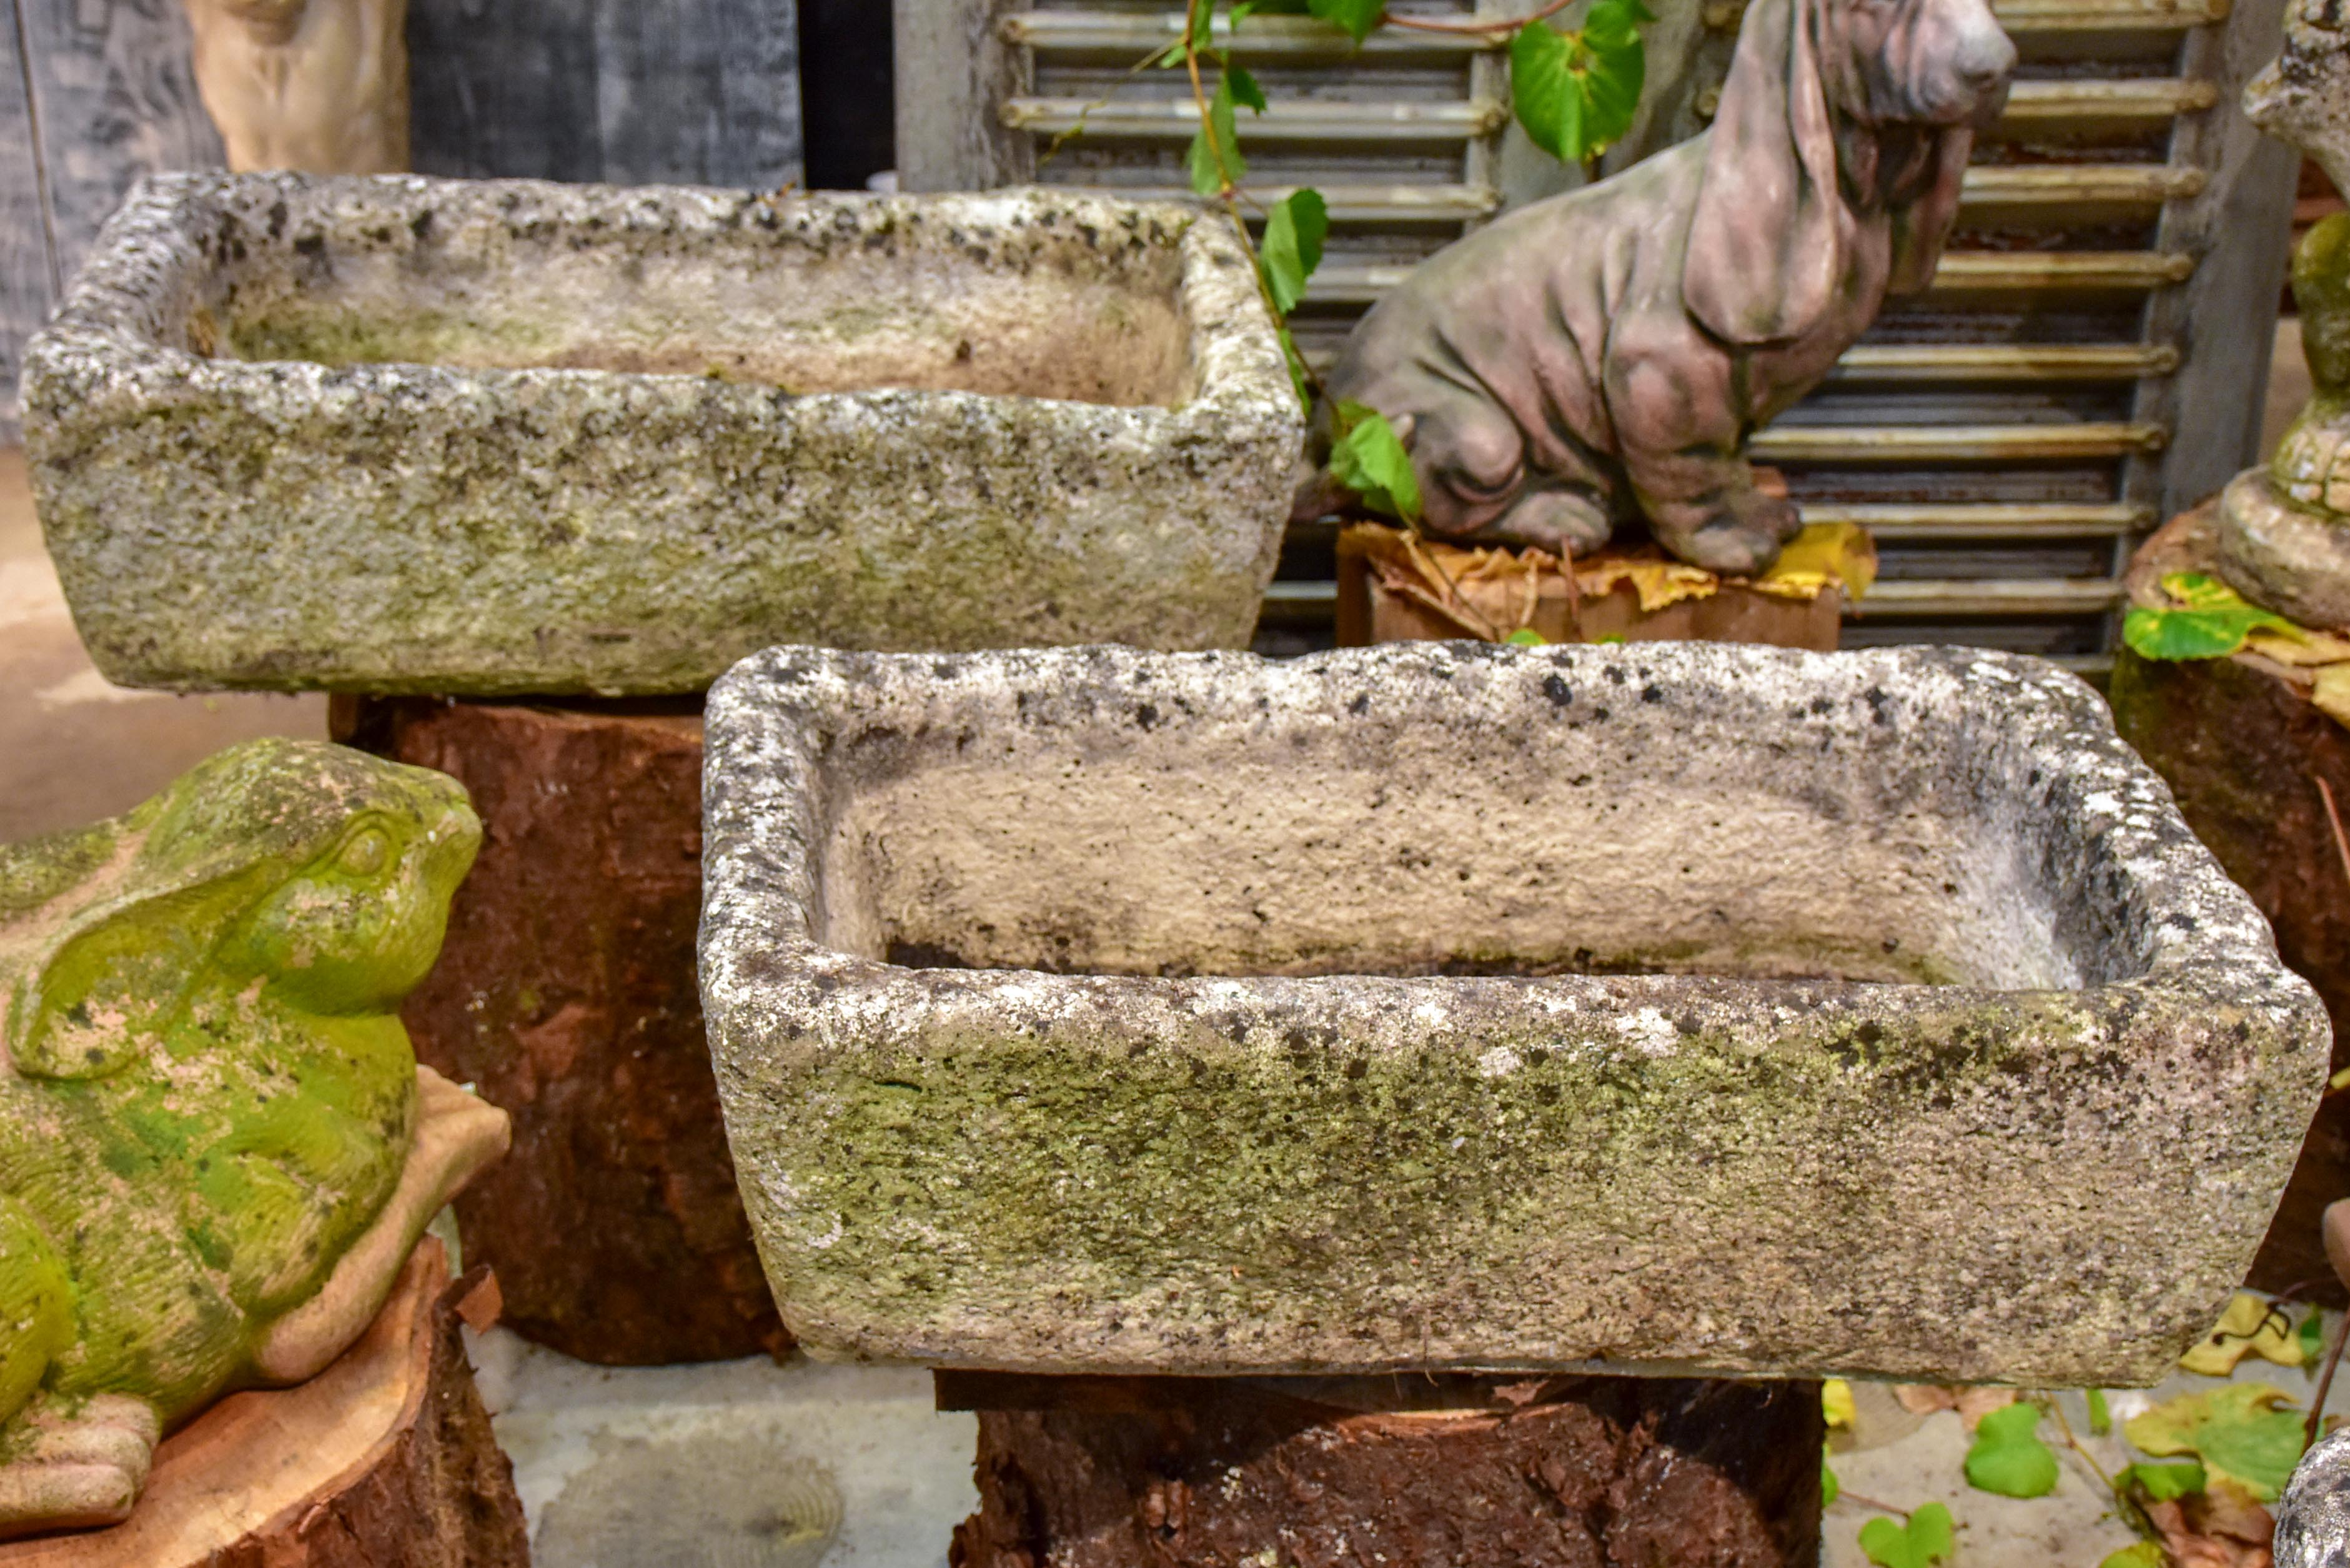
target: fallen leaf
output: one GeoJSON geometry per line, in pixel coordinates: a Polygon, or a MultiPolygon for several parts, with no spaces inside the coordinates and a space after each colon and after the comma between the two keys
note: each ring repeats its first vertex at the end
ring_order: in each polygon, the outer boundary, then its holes
{"type": "Polygon", "coordinates": [[[2350,665],[2333,665],[2319,670],[2315,677],[2311,699],[2314,705],[2338,722],[2350,726],[2350,665]]]}
{"type": "Polygon", "coordinates": [[[1822,1384],[1822,1400],[1824,1415],[1827,1427],[1832,1429],[1849,1429],[1854,1426],[1857,1414],[1853,1391],[1848,1381],[1841,1378],[1828,1378],[1822,1384]]]}
{"type": "Polygon", "coordinates": [[[2043,1413],[2036,1405],[2019,1401],[1986,1414],[1978,1424],[1976,1437],[1964,1459],[1964,1472],[1970,1487],[2011,1498],[2026,1499],[2045,1496],[2055,1489],[2060,1475],[2054,1452],[2035,1435],[2043,1413]]]}
{"type": "Polygon", "coordinates": [[[2314,667],[2350,661],[2350,639],[2324,631],[2301,628],[2298,636],[2289,636],[2268,627],[2256,627],[2247,633],[2244,647],[2277,662],[2294,667],[2314,667]]]}
{"type": "Polygon", "coordinates": [[[2174,1501],[2190,1493],[2204,1491],[2208,1485],[2207,1474],[2201,1463],[2191,1461],[2157,1464],[2139,1462],[2125,1468],[2115,1476],[2116,1485],[2141,1492],[2147,1501],[2174,1501]]]}
{"type": "Polygon", "coordinates": [[[2127,1421],[2124,1431],[2129,1442],[2146,1453],[2158,1456],[2193,1455],[2199,1458],[2214,1481],[2228,1480],[2242,1486],[2257,1501],[2275,1500],[2303,1451],[2303,1423],[2289,1397],[2272,1384],[2247,1382],[2176,1397],[2127,1421]]]}
{"type": "Polygon", "coordinates": [[[2291,1319],[2261,1297],[2246,1292],[2237,1292],[2213,1329],[2181,1357],[2179,1365],[2189,1372],[2213,1377],[2227,1377],[2246,1355],[2257,1355],[2275,1364],[2287,1366],[2301,1366],[2304,1358],[2300,1342],[2290,1334],[2291,1319]]]}
{"type": "Polygon", "coordinates": [[[1719,591],[1721,580],[1716,574],[1681,563],[1645,557],[1609,557],[1586,566],[1578,561],[1575,573],[1579,592],[1597,597],[1608,593],[1619,583],[1629,581],[1636,590],[1641,610],[1651,613],[1685,599],[1710,597],[1719,591]]]}
{"type": "Polygon", "coordinates": [[[2161,577],[2160,587],[2172,603],[2165,607],[2137,606],[2127,611],[2123,628],[2125,641],[2133,651],[2149,659],[2189,660],[2222,657],[2239,650],[2254,628],[2266,628],[2287,639],[2305,639],[2306,633],[2282,616],[2249,604],[2224,583],[2200,573],[2173,573],[2161,577]]]}
{"type": "Polygon", "coordinates": [[[2098,1563],[2098,1568],[2168,1568],[2169,1560],[2162,1546],[2155,1542],[2140,1541],[2109,1554],[2098,1563]]]}
{"type": "Polygon", "coordinates": [[[1973,1432],[1986,1415],[2014,1403],[2018,1395],[2010,1388],[1917,1385],[1898,1385],[1893,1389],[1898,1401],[1914,1414],[1927,1415],[1948,1409],[1957,1411],[1969,1432],[1973,1432]]]}
{"type": "Polygon", "coordinates": [[[2274,1521],[2267,1510],[2232,1484],[2218,1480],[2209,1492],[2146,1504],[2144,1512],[2160,1535],[2172,1563],[2179,1568],[2271,1568],[2274,1521]]]}
{"type": "Polygon", "coordinates": [[[1784,597],[1812,598],[1830,585],[1841,585],[1855,602],[1862,598],[1876,581],[1877,564],[1874,545],[1865,528],[1848,523],[1805,525],[1783,548],[1771,569],[1751,582],[1755,590],[1784,597]]]}
{"type": "Polygon", "coordinates": [[[1871,1519],[1860,1528],[1858,1542],[1869,1561],[1882,1568],[1929,1568],[1934,1563],[1949,1561],[1955,1552],[1954,1527],[1947,1508],[1939,1502],[1929,1502],[1912,1511],[1906,1525],[1883,1517],[1871,1519]]]}

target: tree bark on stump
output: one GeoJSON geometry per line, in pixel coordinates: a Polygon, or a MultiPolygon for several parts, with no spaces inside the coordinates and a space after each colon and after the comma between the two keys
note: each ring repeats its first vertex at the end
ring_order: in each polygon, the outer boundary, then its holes
{"type": "Polygon", "coordinates": [[[979,1511],[955,1531],[952,1568],[1217,1568],[1276,1560],[1286,1568],[1450,1568],[1481,1563],[1528,1567],[1811,1568],[1819,1552],[1823,1425],[1818,1383],[1748,1384],[1710,1379],[1443,1376],[1317,1379],[1035,1378],[938,1374],[941,1407],[980,1408],[979,1511]]]}
{"type": "Polygon", "coordinates": [[[454,900],[441,960],[402,1010],[420,1059],[508,1111],[514,1122],[513,1150],[455,1202],[466,1256],[492,1264],[504,1291],[507,1324],[526,1337],[577,1358],[608,1365],[659,1365],[786,1351],[791,1342],[776,1314],[739,1199],[704,1034],[694,960],[701,897],[701,724],[697,703],[525,705],[409,698],[337,700],[337,737],[392,760],[434,768],[463,783],[485,827],[482,853],[454,900]]]}
{"type": "MultiPolygon", "coordinates": [[[[2126,650],[2117,655],[2110,697],[2119,732],[2170,785],[2185,820],[2275,929],[2281,960],[2316,989],[2334,1023],[2333,1068],[2350,1066],[2350,884],[2317,782],[2323,779],[2341,810],[2350,814],[2350,732],[2308,701],[2309,678],[2250,652],[2207,661],[2147,661],[2126,650]]],[[[2329,1095],[2316,1106],[2297,1165],[2247,1278],[2252,1288],[2277,1293],[2299,1285],[2301,1297],[2340,1307],[2349,1299],[2323,1253],[2319,1222],[2326,1204],[2350,1194],[2350,1096],[2329,1095]]],[[[2141,548],[2127,577],[2134,602],[2156,604],[2159,578],[2174,571],[2211,572],[2214,551],[2209,504],[2168,524],[2141,548]]]]}
{"type": "Polygon", "coordinates": [[[452,1285],[442,1245],[429,1238],[411,1259],[384,1310],[363,1337],[317,1377],[291,1389],[242,1393],[224,1399],[163,1443],[131,1520],[112,1529],[0,1544],[0,1568],[528,1568],[527,1530],[507,1460],[495,1443],[460,1340],[460,1318],[494,1319],[495,1284],[482,1269],[452,1285]]]}

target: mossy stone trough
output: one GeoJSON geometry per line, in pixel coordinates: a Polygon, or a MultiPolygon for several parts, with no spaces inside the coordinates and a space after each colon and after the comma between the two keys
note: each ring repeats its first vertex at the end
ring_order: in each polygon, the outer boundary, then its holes
{"type": "Polygon", "coordinates": [[[816,1355],[1059,1373],[1369,1373],[1400,1368],[1582,1369],[2114,1385],[2156,1382],[2229,1299],[2284,1184],[2326,1074],[2327,1018],[2085,685],[2034,659],[1918,648],[1831,657],[1717,644],[1533,649],[1423,643],[1287,661],[1105,649],[900,658],[779,648],[743,662],[713,689],[708,713],[702,985],[743,1195],[785,1321],[816,1355]]]}
{"type": "Polygon", "coordinates": [[[960,649],[1116,641],[1170,649],[1245,645],[1285,522],[1304,422],[1247,258],[1227,223],[1190,208],[1036,191],[912,197],[210,173],[151,179],[117,213],[26,365],[26,435],[41,521],[78,626],[101,671],[125,685],[477,694],[698,691],[742,655],[776,642],[960,649]]]}

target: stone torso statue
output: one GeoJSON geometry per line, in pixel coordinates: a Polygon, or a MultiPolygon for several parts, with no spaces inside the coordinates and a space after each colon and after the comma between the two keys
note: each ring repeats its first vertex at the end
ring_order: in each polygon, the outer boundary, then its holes
{"type": "Polygon", "coordinates": [[[200,94],[225,144],[233,171],[289,169],[321,174],[403,172],[410,162],[409,74],[404,36],[406,0],[184,0],[194,34],[194,67],[200,94]]]}
{"type": "Polygon", "coordinates": [[[299,1382],[320,1370],[365,1330],[433,1212],[506,1146],[506,1116],[417,1065],[396,1008],[437,957],[450,897],[472,862],[480,827],[453,781],[321,743],[263,740],[222,753],[125,817],[0,850],[0,1534],[116,1522],[130,1513],[160,1434],[234,1387],[299,1382]]]}
{"type": "Polygon", "coordinates": [[[1430,532],[1584,556],[1599,548],[1618,524],[1643,515],[1673,556],[1717,572],[1764,570],[1799,524],[1792,504],[1759,492],[1739,452],[1747,434],[1801,398],[1868,326],[1887,296],[1925,286],[1954,217],[1975,125],[1998,113],[2016,54],[1982,0],[1752,0],[1712,130],[1604,182],[1520,210],[1435,255],[1361,322],[1328,381],[1331,398],[1363,402],[1388,416],[1410,450],[1430,532]]]}

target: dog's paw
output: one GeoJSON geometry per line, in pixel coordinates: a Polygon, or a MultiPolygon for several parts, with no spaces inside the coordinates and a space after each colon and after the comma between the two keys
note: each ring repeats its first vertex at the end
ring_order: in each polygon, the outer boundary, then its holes
{"type": "Polygon", "coordinates": [[[1784,544],[1795,536],[1802,525],[1799,513],[1794,503],[1753,490],[1738,494],[1731,505],[1679,541],[1666,541],[1671,552],[1689,563],[1725,576],[1752,576],[1768,570],[1784,544]]]}
{"type": "Polygon", "coordinates": [[[1478,541],[1536,548],[1565,558],[1586,556],[1606,545],[1614,529],[1606,507],[1595,497],[1566,490],[1541,489],[1527,492],[1502,515],[1472,535],[1478,541]]]}

